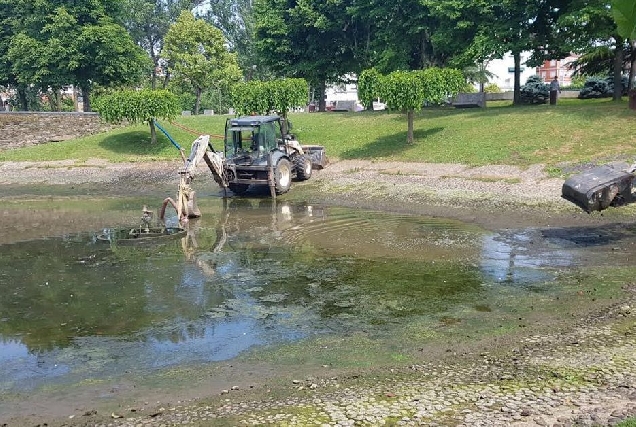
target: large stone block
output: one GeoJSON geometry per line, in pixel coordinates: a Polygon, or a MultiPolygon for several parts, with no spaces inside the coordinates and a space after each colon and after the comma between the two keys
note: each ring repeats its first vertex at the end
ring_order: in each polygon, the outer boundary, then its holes
{"type": "Polygon", "coordinates": [[[463,108],[486,107],[486,102],[485,93],[458,93],[452,104],[457,108],[463,108]]]}

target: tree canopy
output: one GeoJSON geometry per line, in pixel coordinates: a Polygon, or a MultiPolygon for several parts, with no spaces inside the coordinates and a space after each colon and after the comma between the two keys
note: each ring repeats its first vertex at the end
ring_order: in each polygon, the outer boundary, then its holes
{"type": "Polygon", "coordinates": [[[236,84],[232,89],[232,99],[238,114],[244,115],[255,114],[267,114],[274,111],[286,119],[288,111],[292,108],[306,105],[308,100],[308,84],[304,79],[292,78],[267,81],[260,81],[254,80],[247,82],[236,84]]]}
{"type": "Polygon", "coordinates": [[[227,86],[239,80],[241,76],[236,55],[226,50],[224,36],[220,30],[201,19],[196,19],[191,12],[183,11],[177,20],[170,28],[166,36],[163,54],[168,63],[168,67],[173,77],[180,82],[191,87],[197,97],[194,107],[194,113],[198,115],[203,90],[211,86],[227,86]]]}
{"type": "Polygon", "coordinates": [[[202,0],[123,0],[124,7],[127,12],[123,17],[124,23],[134,41],[148,53],[154,65],[151,75],[151,88],[156,87],[157,73],[161,66],[161,59],[160,54],[163,48],[164,39],[171,24],[175,22],[182,10],[190,10],[202,0]]]}
{"type": "MultiPolygon", "coordinates": [[[[519,101],[521,53],[531,51],[533,56],[526,66],[534,66],[547,59],[561,59],[573,52],[588,58],[605,58],[596,64],[607,73],[612,72],[616,83],[628,67],[635,68],[636,5],[633,0],[544,0],[533,2],[520,0],[369,0],[363,2],[352,0],[148,0],[0,0],[0,84],[17,89],[24,107],[28,90],[53,93],[68,85],[79,86],[84,93],[85,109],[89,109],[89,94],[96,87],[122,86],[155,87],[158,73],[162,73],[164,87],[181,90],[182,103],[190,102],[196,114],[214,90],[220,108],[222,93],[226,98],[232,84],[241,79],[301,78],[307,81],[318,98],[320,111],[325,109],[324,94],[327,83],[353,82],[363,71],[373,68],[384,75],[399,70],[421,70],[433,67],[463,69],[467,78],[485,84],[484,63],[511,52],[515,60],[514,77],[515,102],[519,101]]],[[[361,78],[360,95],[366,105],[373,101],[366,84],[372,80],[361,78]]]]}
{"type": "Polygon", "coordinates": [[[97,98],[95,104],[96,109],[100,114],[103,119],[110,123],[120,123],[124,120],[133,123],[140,122],[149,124],[151,136],[151,143],[156,143],[156,137],[155,120],[159,118],[171,120],[178,114],[179,110],[178,102],[176,96],[169,91],[165,90],[147,90],[120,90],[97,98]]]}
{"type": "Polygon", "coordinates": [[[262,62],[278,76],[296,77],[305,79],[313,86],[318,88],[320,109],[324,111],[324,101],[323,96],[326,82],[335,82],[346,73],[356,70],[353,51],[354,45],[349,42],[350,28],[350,18],[347,12],[347,0],[343,1],[325,2],[321,0],[308,0],[300,2],[289,0],[254,0],[255,46],[262,62]]]}
{"type": "Polygon", "coordinates": [[[69,0],[46,1],[40,0],[0,0],[0,11],[4,23],[10,24],[0,45],[6,53],[2,76],[5,84],[37,85],[44,91],[50,89],[57,90],[64,85],[74,84],[82,89],[85,111],[90,111],[90,93],[94,85],[111,86],[138,83],[149,68],[146,54],[135,45],[125,28],[118,24],[115,18],[121,15],[121,3],[117,0],[91,0],[80,2],[69,0]],[[5,17],[4,13],[13,13],[5,17]]]}
{"type": "Polygon", "coordinates": [[[439,104],[452,97],[459,92],[465,83],[464,77],[460,71],[452,69],[443,69],[432,67],[422,71],[395,71],[379,79],[379,94],[391,109],[402,111],[406,111],[408,124],[407,139],[408,144],[413,144],[413,129],[414,111],[422,108],[425,103],[434,104],[439,104]]]}
{"type": "Polygon", "coordinates": [[[632,0],[612,0],[612,12],[617,28],[619,34],[626,39],[636,39],[636,3],[632,0]]]}

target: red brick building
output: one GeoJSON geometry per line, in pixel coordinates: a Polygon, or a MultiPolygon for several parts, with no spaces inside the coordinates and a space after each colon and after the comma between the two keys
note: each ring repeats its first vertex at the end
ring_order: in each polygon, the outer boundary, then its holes
{"type": "Polygon", "coordinates": [[[557,76],[561,86],[569,86],[572,82],[572,77],[573,71],[570,66],[570,63],[579,57],[576,55],[572,55],[560,60],[550,60],[544,61],[544,63],[536,69],[536,74],[543,78],[544,82],[550,82],[556,76],[557,76]]]}

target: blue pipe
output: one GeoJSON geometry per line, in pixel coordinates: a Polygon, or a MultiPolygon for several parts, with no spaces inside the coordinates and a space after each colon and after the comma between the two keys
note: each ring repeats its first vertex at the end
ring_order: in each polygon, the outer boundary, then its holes
{"type": "Polygon", "coordinates": [[[169,134],[156,120],[155,122],[154,122],[158,129],[164,133],[164,134],[176,148],[180,151],[182,151],[182,149],[179,145],[169,134]]]}

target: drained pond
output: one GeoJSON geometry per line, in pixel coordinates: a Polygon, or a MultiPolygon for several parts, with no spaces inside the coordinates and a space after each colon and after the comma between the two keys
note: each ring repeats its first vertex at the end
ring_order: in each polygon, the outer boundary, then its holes
{"type": "Polygon", "coordinates": [[[437,330],[460,321],[486,321],[518,310],[521,301],[538,302],[551,293],[551,281],[564,271],[588,264],[628,263],[633,249],[634,231],[623,228],[528,229],[489,231],[455,220],[256,199],[208,199],[199,202],[203,217],[190,221],[186,235],[166,236],[131,245],[117,236],[116,230],[139,227],[140,200],[106,198],[87,201],[11,201],[0,208],[5,231],[0,239],[0,392],[14,394],[49,386],[115,377],[129,371],[151,373],[159,369],[231,360],[239,356],[318,337],[335,337],[362,334],[369,340],[390,340],[398,332],[418,325],[416,337],[424,341],[437,330]]]}

